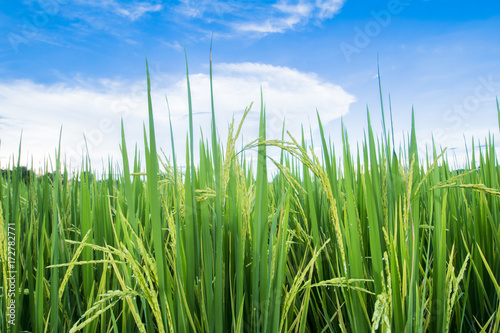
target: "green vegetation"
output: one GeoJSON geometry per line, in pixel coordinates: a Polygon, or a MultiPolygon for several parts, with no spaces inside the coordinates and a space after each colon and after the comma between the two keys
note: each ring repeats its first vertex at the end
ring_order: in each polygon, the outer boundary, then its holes
{"type": "Polygon", "coordinates": [[[304,136],[298,140],[284,134],[282,140],[266,139],[266,111],[261,107],[259,138],[239,152],[234,147],[250,107],[237,127],[232,122],[224,152],[216,134],[215,111],[212,101],[212,131],[210,140],[200,140],[199,152],[193,150],[193,119],[190,99],[189,124],[184,172],[180,171],[174,154],[170,160],[158,158],[148,73],[149,125],[144,130],[145,169],[136,149],[131,165],[122,126],[123,171],[114,170],[111,164],[104,179],[94,180],[88,162],[72,177],[57,156],[55,173],[38,177],[30,172],[31,181],[21,181],[25,174],[19,167],[0,179],[0,240],[1,268],[0,332],[71,332],[359,332],[499,332],[500,322],[500,171],[492,136],[486,140],[484,149],[475,152],[474,141],[464,169],[453,173],[444,153],[435,148],[425,156],[418,156],[414,122],[407,147],[394,148],[391,130],[376,138],[370,124],[364,141],[356,151],[351,150],[346,131],[343,127],[343,146],[336,150],[328,141],[320,120],[322,156],[318,156],[306,145],[304,136]],[[13,244],[16,255],[16,324],[8,326],[6,293],[9,288],[8,246],[13,244]],[[258,151],[256,170],[246,162],[245,151],[251,149],[258,151]],[[271,160],[265,153],[269,146],[281,148],[280,161],[271,160]],[[279,171],[272,182],[268,182],[268,163],[275,163],[279,171]],[[15,242],[9,244],[9,225],[15,226],[15,242]],[[199,155],[199,166],[193,163],[195,154],[199,155]]]}

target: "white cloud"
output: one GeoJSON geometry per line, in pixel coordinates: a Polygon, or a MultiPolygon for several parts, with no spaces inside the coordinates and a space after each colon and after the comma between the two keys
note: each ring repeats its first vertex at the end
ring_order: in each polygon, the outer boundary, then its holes
{"type": "MultiPolygon", "coordinates": [[[[153,13],[161,11],[167,6],[162,4],[160,0],[154,1],[92,0],[48,1],[44,0],[25,0],[29,4],[36,3],[36,6],[31,6],[30,10],[37,14],[32,17],[39,17],[45,20],[38,23],[30,19],[31,24],[35,24],[34,30],[27,36],[29,40],[71,48],[82,49],[82,40],[88,41],[96,33],[105,33],[129,44],[136,44],[140,34],[139,30],[142,25],[137,23],[145,20],[153,13]],[[52,22],[57,18],[63,18],[67,22],[59,24],[52,22]],[[50,27],[55,27],[58,29],[46,29],[50,27]]],[[[26,14],[28,19],[32,14],[26,14]]]]}
{"type": "Polygon", "coordinates": [[[295,25],[301,22],[300,17],[294,16],[289,17],[276,19],[269,19],[264,22],[254,23],[243,23],[235,24],[234,26],[237,30],[245,32],[253,32],[266,34],[271,33],[282,33],[288,30],[293,29],[295,25]]]}
{"type": "Polygon", "coordinates": [[[335,14],[339,12],[342,7],[345,0],[326,0],[306,1],[300,0],[297,2],[293,2],[286,0],[282,0],[278,2],[264,7],[260,16],[254,20],[248,20],[238,21],[232,25],[236,30],[245,32],[268,33],[282,33],[288,30],[293,30],[298,26],[307,24],[312,19],[321,21],[332,18],[335,14]]]}
{"type": "Polygon", "coordinates": [[[318,18],[322,20],[331,18],[340,11],[340,10],[343,6],[345,0],[316,0],[316,6],[318,10],[318,15],[317,13],[318,18]]]}
{"type": "Polygon", "coordinates": [[[85,21],[94,27],[102,29],[110,24],[109,20],[115,17],[121,17],[133,22],[141,18],[150,13],[161,11],[165,7],[160,3],[156,2],[134,1],[100,0],[75,0],[68,2],[63,2],[56,4],[42,0],[30,0],[38,2],[41,8],[48,13],[60,15],[72,19],[77,18],[85,21]]]}
{"type": "Polygon", "coordinates": [[[177,40],[173,42],[169,42],[163,41],[162,43],[167,46],[177,51],[183,51],[183,47],[177,40]]]}
{"type": "Polygon", "coordinates": [[[186,20],[203,20],[208,23],[214,22],[229,28],[234,32],[239,33],[252,33],[258,36],[265,35],[272,33],[283,33],[289,30],[294,30],[312,21],[316,23],[331,18],[341,10],[345,0],[282,0],[271,2],[248,3],[235,1],[215,1],[203,0],[197,1],[185,0],[181,0],[181,3],[174,9],[186,20]]]}
{"type": "Polygon", "coordinates": [[[281,1],[278,3],[273,5],[275,8],[284,13],[295,15],[304,16],[309,16],[312,11],[313,7],[310,3],[306,3],[300,2],[296,4],[289,4],[288,1],[281,1]]]}
{"type": "MultiPolygon", "coordinates": [[[[25,164],[33,158],[36,168],[46,158],[54,156],[54,151],[58,144],[59,132],[62,125],[63,131],[62,149],[72,160],[73,166],[77,163],[84,147],[83,132],[89,141],[93,140],[97,144],[88,146],[91,150],[96,146],[98,153],[106,153],[116,149],[116,142],[112,144],[102,140],[111,133],[109,124],[101,121],[112,118],[105,114],[106,106],[113,100],[112,96],[81,88],[71,88],[61,84],[49,86],[35,84],[30,81],[15,81],[0,84],[0,101],[3,107],[1,114],[3,118],[0,122],[0,135],[2,142],[0,154],[4,159],[2,163],[17,152],[21,130],[23,131],[22,148],[22,159],[25,164]]],[[[117,123],[113,124],[117,129],[117,123]]]]}
{"type": "Polygon", "coordinates": [[[135,21],[143,16],[148,13],[161,11],[164,7],[160,4],[156,4],[156,5],[144,2],[138,2],[136,3],[132,3],[128,5],[122,5],[115,3],[112,7],[116,13],[131,20],[131,21],[135,21]]]}
{"type": "Polygon", "coordinates": [[[74,0],[73,4],[86,7],[93,7],[102,9],[106,11],[114,12],[114,13],[127,18],[134,21],[141,17],[150,12],[155,12],[159,11],[163,9],[163,4],[156,4],[148,2],[138,1],[122,2],[114,0],[74,0]]]}
{"type": "MultiPolygon", "coordinates": [[[[119,82],[111,80],[102,80],[99,86],[90,84],[82,88],[64,84],[42,85],[28,81],[0,82],[0,101],[2,108],[0,115],[0,137],[2,144],[0,151],[3,163],[17,153],[20,133],[23,129],[22,160],[25,164],[33,157],[35,169],[42,165],[44,158],[53,157],[58,143],[60,126],[63,126],[62,141],[62,153],[73,166],[80,166],[80,155],[85,150],[84,133],[95,169],[100,170],[102,160],[106,166],[108,155],[116,162],[120,161],[120,117],[123,117],[130,151],[134,141],[142,151],[143,143],[142,122],[147,118],[147,110],[144,80],[133,82],[119,82]]],[[[248,142],[258,137],[258,124],[260,105],[260,87],[262,86],[267,115],[268,138],[280,138],[284,118],[287,129],[299,137],[301,124],[308,128],[310,119],[313,132],[317,133],[316,108],[325,124],[347,113],[355,98],[337,85],[323,80],[313,73],[304,73],[291,68],[252,63],[222,64],[214,66],[214,91],[217,122],[222,141],[226,141],[228,125],[233,116],[239,121],[245,107],[255,102],[243,128],[244,140],[248,142]]],[[[158,144],[170,155],[170,138],[165,93],[169,100],[179,161],[184,161],[185,139],[188,128],[188,114],[186,81],[184,77],[174,77],[152,71],[153,108],[155,113],[158,144]]],[[[200,127],[207,138],[210,130],[210,101],[209,76],[204,73],[198,73],[190,76],[194,117],[195,134],[200,133],[200,127]]]]}

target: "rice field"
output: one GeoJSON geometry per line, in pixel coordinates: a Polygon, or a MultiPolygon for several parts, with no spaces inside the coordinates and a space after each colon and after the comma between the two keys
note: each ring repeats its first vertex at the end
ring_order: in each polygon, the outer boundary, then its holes
{"type": "Polygon", "coordinates": [[[319,119],[321,156],[307,144],[305,136],[295,138],[283,131],[282,138],[266,138],[266,109],[260,108],[260,129],[253,142],[241,149],[236,147],[247,113],[259,111],[247,108],[243,118],[231,124],[227,143],[218,140],[213,100],[210,138],[200,140],[198,151],[194,150],[191,99],[185,161],[176,160],[174,138],[171,134],[172,156],[159,155],[148,74],[149,121],[144,130],[144,156],[128,148],[122,126],[122,169],[111,164],[103,177],[97,177],[85,159],[79,172],[72,174],[57,155],[53,169],[47,164],[44,175],[21,172],[20,164],[0,176],[0,247],[1,263],[0,332],[407,332],[499,332],[500,322],[500,171],[492,133],[479,151],[471,141],[464,169],[455,170],[438,143],[423,156],[418,153],[414,121],[406,145],[394,147],[392,128],[384,126],[381,136],[372,132],[369,115],[365,139],[356,149],[350,147],[347,130],[342,127],[343,145],[334,148],[319,119]],[[266,150],[280,148],[280,160],[270,158],[266,150]],[[256,163],[247,163],[246,152],[257,151],[256,163]],[[270,175],[271,164],[279,171],[270,175]]]}

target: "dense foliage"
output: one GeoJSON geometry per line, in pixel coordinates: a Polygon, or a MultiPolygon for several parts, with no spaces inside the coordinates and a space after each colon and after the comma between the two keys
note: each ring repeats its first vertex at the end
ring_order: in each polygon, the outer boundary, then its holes
{"type": "Polygon", "coordinates": [[[265,112],[262,108],[259,138],[239,153],[234,147],[242,126],[230,127],[225,152],[217,138],[214,119],[210,140],[201,140],[199,151],[194,152],[192,110],[184,172],[180,171],[174,154],[169,161],[158,158],[151,101],[149,96],[149,129],[145,136],[145,169],[136,152],[131,166],[123,133],[122,140],[123,170],[114,170],[111,164],[106,177],[94,180],[87,164],[74,176],[57,160],[55,174],[38,176],[18,168],[0,178],[0,252],[2,260],[0,310],[0,331],[65,332],[232,332],[369,332],[445,332],[498,331],[500,323],[500,234],[499,167],[492,136],[485,141],[483,149],[477,150],[473,141],[464,170],[453,172],[444,153],[435,148],[424,156],[418,156],[414,123],[406,147],[394,148],[389,130],[377,139],[369,126],[364,144],[353,153],[344,128],[342,146],[335,151],[320,123],[322,156],[317,157],[302,136],[300,142],[285,134],[281,140],[266,140],[265,112]],[[8,325],[9,253],[15,250],[16,306],[14,325],[8,325]],[[259,152],[255,169],[246,163],[245,153],[249,148],[259,152]],[[282,148],[280,161],[269,160],[266,150],[270,146],[282,148]],[[270,183],[267,168],[273,162],[279,171],[270,183]],[[8,243],[10,225],[15,231],[15,243],[8,243]],[[198,153],[199,164],[192,163],[198,153]]]}

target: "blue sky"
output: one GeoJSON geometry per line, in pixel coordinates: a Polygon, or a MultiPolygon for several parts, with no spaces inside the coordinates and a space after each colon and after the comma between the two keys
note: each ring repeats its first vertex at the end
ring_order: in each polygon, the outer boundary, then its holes
{"type": "Polygon", "coordinates": [[[63,125],[62,150],[70,164],[78,165],[83,147],[83,134],[87,137],[90,154],[96,166],[109,155],[119,160],[120,117],[124,119],[129,144],[142,141],[141,124],[147,114],[145,92],[145,54],[151,67],[154,106],[160,143],[168,154],[170,147],[165,96],[169,98],[178,146],[183,147],[187,124],[184,47],[187,52],[192,86],[196,126],[208,134],[209,104],[208,68],[210,41],[213,34],[214,91],[220,135],[223,142],[232,116],[239,119],[245,107],[254,101],[253,110],[243,130],[244,140],[257,137],[257,120],[262,86],[267,109],[270,136],[279,137],[283,117],[292,133],[300,133],[300,123],[317,133],[315,114],[317,108],[335,144],[340,145],[340,116],[344,121],[352,141],[361,140],[366,126],[366,107],[370,108],[375,130],[380,131],[381,120],[377,73],[377,55],[379,55],[385,105],[391,95],[395,131],[400,141],[410,126],[411,108],[415,108],[418,135],[423,147],[434,136],[437,142],[459,156],[463,155],[464,137],[482,139],[490,132],[499,137],[495,97],[500,94],[500,3],[493,1],[482,2],[403,0],[376,1],[338,0],[282,1],[195,1],[41,0],[11,1],[0,0],[0,160],[4,166],[17,151],[20,135],[23,130],[22,162],[39,167],[57,146],[59,130],[63,125]]]}

